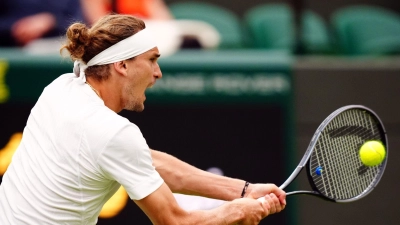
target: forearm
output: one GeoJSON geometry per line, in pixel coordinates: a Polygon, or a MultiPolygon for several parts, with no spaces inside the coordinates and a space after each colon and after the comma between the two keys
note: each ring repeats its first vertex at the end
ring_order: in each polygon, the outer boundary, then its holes
{"type": "Polygon", "coordinates": [[[253,199],[245,198],[236,199],[228,202],[216,208],[209,210],[204,210],[186,211],[179,207],[169,188],[165,183],[161,187],[146,197],[140,200],[134,200],[135,202],[151,220],[154,225],[173,225],[177,224],[186,225],[223,225],[236,224],[241,221],[244,224],[258,224],[260,220],[271,213],[279,212],[280,210],[277,197],[274,201],[271,197],[264,203],[253,199]]]}
{"type": "MultiPolygon", "coordinates": [[[[167,216],[163,216],[162,218],[153,218],[151,222],[155,225],[167,225],[171,224],[194,225],[230,225],[236,224],[240,221],[243,220],[244,214],[240,208],[236,204],[229,202],[219,207],[209,210],[200,210],[192,211],[188,212],[184,211],[177,213],[171,213],[167,216]]],[[[165,210],[162,211],[165,213],[165,210]]]]}
{"type": "Polygon", "coordinates": [[[205,225],[214,225],[218,224],[225,225],[236,224],[242,220],[243,220],[244,214],[241,208],[233,202],[230,202],[218,207],[211,210],[203,211],[195,211],[189,212],[189,215],[187,217],[188,224],[205,225]]]}
{"type": "MultiPolygon", "coordinates": [[[[156,169],[173,192],[178,193],[201,196],[218,199],[227,200],[232,200],[241,197],[241,193],[245,184],[245,181],[238,179],[230,178],[218,175],[199,169],[184,162],[168,154],[153,150],[152,152],[153,162],[156,169]]],[[[248,190],[250,190],[250,186],[248,190]]]]}

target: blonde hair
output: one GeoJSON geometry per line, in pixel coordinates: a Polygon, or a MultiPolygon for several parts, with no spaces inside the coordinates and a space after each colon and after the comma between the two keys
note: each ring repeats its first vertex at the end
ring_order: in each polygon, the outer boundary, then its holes
{"type": "MultiPolygon", "coordinates": [[[[85,24],[77,22],[69,26],[66,33],[67,40],[65,44],[61,47],[60,51],[67,50],[72,60],[80,60],[87,63],[95,56],[104,50],[122,40],[131,36],[145,28],[145,23],[140,19],[130,15],[111,14],[103,17],[99,20],[89,29],[85,24]]],[[[88,67],[85,72],[86,76],[92,76],[97,80],[107,79],[109,75],[108,70],[108,65],[97,65],[88,67]]]]}

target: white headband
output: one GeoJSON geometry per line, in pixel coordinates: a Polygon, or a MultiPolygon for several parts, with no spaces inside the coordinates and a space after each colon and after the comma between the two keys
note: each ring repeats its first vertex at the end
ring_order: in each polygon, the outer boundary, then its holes
{"type": "Polygon", "coordinates": [[[86,82],[86,78],[84,72],[87,67],[95,65],[103,65],[121,61],[137,56],[157,46],[150,31],[143,29],[135,34],[115,44],[104,50],[94,57],[86,64],[82,61],[78,60],[74,62],[74,73],[86,82]]]}

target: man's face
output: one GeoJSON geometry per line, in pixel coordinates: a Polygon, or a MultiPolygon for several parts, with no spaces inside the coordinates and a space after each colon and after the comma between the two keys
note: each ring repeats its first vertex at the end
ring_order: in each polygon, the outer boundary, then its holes
{"type": "Polygon", "coordinates": [[[127,60],[127,75],[128,83],[124,85],[123,96],[123,101],[124,109],[134,111],[140,112],[144,110],[145,93],[146,89],[154,85],[157,79],[159,79],[163,76],[157,61],[160,56],[159,52],[157,47],[156,47],[136,57],[132,60],[127,60]]]}

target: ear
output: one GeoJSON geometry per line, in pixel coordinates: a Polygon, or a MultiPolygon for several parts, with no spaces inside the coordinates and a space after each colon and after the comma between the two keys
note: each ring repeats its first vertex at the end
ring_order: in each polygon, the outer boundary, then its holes
{"type": "Polygon", "coordinates": [[[127,74],[127,70],[126,61],[124,60],[125,61],[121,61],[113,63],[113,66],[116,71],[120,74],[124,76],[128,75],[127,74]]]}

